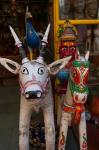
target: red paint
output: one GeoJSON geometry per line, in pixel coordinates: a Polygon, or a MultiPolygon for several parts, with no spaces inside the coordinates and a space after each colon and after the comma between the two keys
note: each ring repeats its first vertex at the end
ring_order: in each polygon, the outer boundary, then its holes
{"type": "Polygon", "coordinates": [[[78,103],[74,103],[75,111],[73,116],[72,123],[77,124],[80,122],[81,117],[81,113],[85,111],[85,108],[83,104],[78,103]]]}
{"type": "Polygon", "coordinates": [[[87,150],[87,138],[85,133],[83,133],[83,141],[82,146],[82,150],[87,150]]]}
{"type": "Polygon", "coordinates": [[[65,138],[64,133],[63,131],[62,133],[61,137],[62,136],[59,143],[61,145],[59,146],[64,146],[65,142],[65,138]]]}
{"type": "Polygon", "coordinates": [[[72,67],[71,70],[71,76],[74,83],[78,85],[80,83],[81,79],[80,74],[76,67],[72,67]]]}
{"type": "Polygon", "coordinates": [[[79,84],[81,86],[82,89],[83,85],[85,85],[87,83],[88,80],[89,69],[86,71],[86,69],[85,68],[77,68],[77,67],[73,67],[71,68],[71,77],[74,83],[78,85],[79,84]],[[82,81],[82,84],[81,84],[82,81]],[[86,72],[85,71],[86,71],[86,72]],[[84,73],[85,72],[85,73],[84,73]]]}
{"type": "Polygon", "coordinates": [[[78,101],[78,95],[76,95],[75,98],[76,101],[78,101]]]}
{"type": "Polygon", "coordinates": [[[77,49],[76,50],[77,43],[75,41],[63,40],[62,40],[60,44],[59,50],[60,58],[63,58],[70,55],[72,56],[72,60],[71,58],[72,62],[75,58],[76,53],[77,49]]]}
{"type": "Polygon", "coordinates": [[[83,79],[83,83],[86,84],[88,80],[89,70],[89,68],[86,72],[86,74],[85,74],[83,79]]]}

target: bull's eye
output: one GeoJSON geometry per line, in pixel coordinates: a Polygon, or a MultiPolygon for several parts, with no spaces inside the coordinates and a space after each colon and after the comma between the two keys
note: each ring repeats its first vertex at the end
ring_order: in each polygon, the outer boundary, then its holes
{"type": "Polygon", "coordinates": [[[71,78],[75,84],[79,84],[80,82],[80,76],[81,76],[79,72],[79,69],[78,71],[76,67],[72,67],[71,70],[71,78]]]}
{"type": "Polygon", "coordinates": [[[76,73],[75,70],[72,74],[73,77],[76,77],[76,73]]]}
{"type": "Polygon", "coordinates": [[[29,74],[28,69],[24,67],[22,69],[22,74],[29,74]]]}
{"type": "Polygon", "coordinates": [[[38,69],[38,74],[43,75],[44,73],[44,69],[45,68],[41,67],[39,68],[38,69]]]}

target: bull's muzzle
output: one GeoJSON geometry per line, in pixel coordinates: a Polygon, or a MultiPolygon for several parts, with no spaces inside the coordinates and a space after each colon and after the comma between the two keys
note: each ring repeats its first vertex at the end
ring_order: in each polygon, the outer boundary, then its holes
{"type": "Polygon", "coordinates": [[[29,91],[25,93],[25,98],[28,99],[37,99],[41,98],[42,94],[42,92],[40,91],[29,91]]]}

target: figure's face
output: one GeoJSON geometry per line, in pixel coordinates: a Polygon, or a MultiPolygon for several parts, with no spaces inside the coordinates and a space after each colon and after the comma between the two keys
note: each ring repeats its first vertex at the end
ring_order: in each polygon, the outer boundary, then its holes
{"type": "Polygon", "coordinates": [[[47,66],[43,64],[39,63],[35,61],[31,62],[29,61],[27,62],[22,64],[20,69],[19,72],[19,79],[21,90],[21,92],[25,97],[27,99],[40,98],[44,92],[48,90],[47,87],[48,89],[47,85],[48,87],[48,73],[47,66]]]}
{"type": "Polygon", "coordinates": [[[0,58],[0,63],[8,70],[14,74],[18,74],[19,76],[19,81],[21,90],[21,94],[27,99],[30,101],[33,101],[35,99],[37,100],[44,97],[41,96],[44,94],[46,94],[46,92],[49,92],[49,86],[50,82],[49,75],[52,74],[54,75],[59,72],[59,70],[66,66],[71,58],[70,56],[63,59],[58,60],[48,65],[44,62],[43,57],[40,56],[35,60],[30,61],[27,57],[22,59],[22,63],[21,65],[14,61],[4,58],[0,58]]]}
{"type": "Polygon", "coordinates": [[[60,58],[63,58],[69,55],[72,55],[72,57],[75,57],[76,49],[76,43],[73,41],[62,41],[60,47],[59,51],[60,55],[60,58]]]}
{"type": "Polygon", "coordinates": [[[45,94],[48,90],[49,77],[49,73],[51,74],[55,74],[67,64],[71,58],[72,57],[67,57],[63,59],[61,59],[50,64],[51,65],[46,65],[46,63],[44,61],[43,54],[45,45],[47,44],[48,35],[50,28],[50,24],[49,24],[46,30],[42,40],[41,41],[42,44],[41,45],[40,53],[39,57],[35,60],[29,61],[29,60],[26,56],[25,52],[23,48],[22,43],[10,25],[10,29],[15,41],[15,46],[16,44],[18,48],[22,58],[22,63],[21,65],[14,61],[5,58],[1,58],[0,56],[0,64],[1,64],[8,70],[14,74],[18,74],[19,76],[19,81],[21,90],[21,94],[24,95],[25,98],[30,100],[31,101],[33,99],[37,99],[42,97],[42,94],[45,94]]]}
{"type": "Polygon", "coordinates": [[[88,80],[89,68],[89,62],[87,61],[74,61],[70,71],[70,82],[71,80],[70,85],[73,97],[74,102],[79,103],[85,103],[87,98],[88,90],[88,88],[86,84],[88,80]]]}

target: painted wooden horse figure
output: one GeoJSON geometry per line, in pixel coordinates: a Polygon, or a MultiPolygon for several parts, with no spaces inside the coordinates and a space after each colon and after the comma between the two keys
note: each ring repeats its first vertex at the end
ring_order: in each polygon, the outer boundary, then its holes
{"type": "Polygon", "coordinates": [[[60,126],[60,132],[59,141],[58,150],[64,150],[65,148],[66,141],[67,137],[68,127],[71,123],[75,124],[74,123],[79,125],[79,136],[80,146],[80,150],[87,150],[87,139],[86,128],[85,113],[85,109],[84,105],[87,99],[88,89],[87,85],[86,84],[88,78],[89,68],[89,62],[88,60],[89,56],[89,52],[88,50],[85,56],[85,57],[80,56],[80,55],[74,60],[70,69],[70,78],[69,78],[67,90],[65,99],[64,100],[62,107],[62,114],[60,126]]]}
{"type": "Polygon", "coordinates": [[[16,62],[13,61],[5,58],[0,58],[0,63],[7,69],[11,72],[19,75],[19,82],[21,90],[20,106],[20,110],[19,129],[19,150],[29,150],[29,127],[32,110],[39,110],[39,108],[42,108],[44,114],[45,132],[46,146],[46,150],[55,150],[55,131],[54,122],[53,103],[53,99],[51,86],[51,82],[49,76],[50,74],[54,74],[56,73],[67,64],[70,58],[70,57],[63,59],[57,61],[49,65],[48,65],[44,62],[43,55],[44,46],[46,45],[49,31],[50,27],[50,25],[48,25],[47,29],[41,43],[40,55],[39,56],[36,60],[31,60],[31,61],[27,58],[21,42],[18,37],[10,25],[10,28],[11,32],[14,38],[16,44],[19,49],[22,59],[22,63],[21,65],[16,62]]]}

